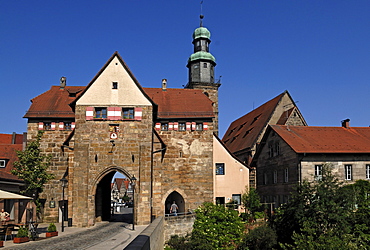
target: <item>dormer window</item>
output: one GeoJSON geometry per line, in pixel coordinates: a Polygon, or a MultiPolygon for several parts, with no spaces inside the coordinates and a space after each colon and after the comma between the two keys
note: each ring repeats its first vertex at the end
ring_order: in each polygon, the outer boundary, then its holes
{"type": "Polygon", "coordinates": [[[6,160],[2,159],[0,159],[0,168],[5,168],[6,164],[6,160]]]}
{"type": "Polygon", "coordinates": [[[112,82],[112,89],[118,89],[118,82],[112,82]]]}

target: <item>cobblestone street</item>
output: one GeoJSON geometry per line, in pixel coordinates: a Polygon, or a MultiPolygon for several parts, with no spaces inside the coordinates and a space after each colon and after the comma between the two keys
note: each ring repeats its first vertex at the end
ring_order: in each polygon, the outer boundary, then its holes
{"type": "Polygon", "coordinates": [[[42,239],[32,242],[24,243],[17,245],[5,246],[6,249],[39,249],[82,249],[122,249],[130,242],[144,229],[144,226],[139,227],[134,231],[131,230],[132,225],[121,222],[112,222],[108,223],[103,223],[95,226],[94,228],[82,229],[73,233],[47,239],[42,239]]]}

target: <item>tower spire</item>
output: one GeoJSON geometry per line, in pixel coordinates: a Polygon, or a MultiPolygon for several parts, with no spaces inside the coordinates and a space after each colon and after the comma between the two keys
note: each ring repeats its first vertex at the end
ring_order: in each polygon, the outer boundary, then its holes
{"type": "Polygon", "coordinates": [[[202,13],[202,9],[203,1],[201,1],[200,4],[200,27],[203,27],[203,21],[204,15],[202,13]]]}

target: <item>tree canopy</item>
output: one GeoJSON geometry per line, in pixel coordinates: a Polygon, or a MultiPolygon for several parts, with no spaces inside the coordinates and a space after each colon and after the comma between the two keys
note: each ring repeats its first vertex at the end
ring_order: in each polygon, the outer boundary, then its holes
{"type": "Polygon", "coordinates": [[[39,194],[43,191],[44,185],[51,179],[55,177],[47,171],[51,162],[51,155],[45,155],[41,153],[40,146],[40,142],[43,132],[39,131],[37,135],[36,140],[29,142],[25,150],[23,151],[17,151],[18,160],[14,162],[14,168],[11,172],[19,178],[25,182],[25,189],[20,192],[34,198],[37,208],[38,213],[40,210],[39,194]]]}

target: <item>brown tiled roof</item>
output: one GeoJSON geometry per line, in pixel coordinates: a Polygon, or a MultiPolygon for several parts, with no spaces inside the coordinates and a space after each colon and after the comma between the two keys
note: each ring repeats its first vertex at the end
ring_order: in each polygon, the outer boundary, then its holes
{"type": "Polygon", "coordinates": [[[304,126],[295,126],[271,125],[271,127],[293,150],[297,153],[370,153],[370,127],[351,127],[347,128],[341,127],[326,127],[304,126]]]}
{"type": "Polygon", "coordinates": [[[16,150],[21,151],[23,146],[22,144],[0,144],[0,159],[5,160],[7,161],[6,166],[5,168],[1,168],[0,171],[0,178],[9,180],[13,180],[20,181],[17,176],[12,175],[10,171],[13,169],[13,165],[14,163],[18,158],[16,152],[16,150]]]}
{"type": "MultiPolygon", "coordinates": [[[[0,144],[12,144],[13,134],[0,134],[0,144]]],[[[15,134],[15,144],[23,144],[23,134],[15,134]]]]}
{"type": "Polygon", "coordinates": [[[144,88],[144,90],[148,95],[158,106],[158,118],[210,118],[214,117],[212,102],[201,90],[197,89],[166,89],[165,91],[160,88],[144,88]]]}
{"type": "Polygon", "coordinates": [[[126,179],[122,178],[115,178],[116,183],[118,191],[119,189],[120,191],[123,181],[126,179]]]}
{"type": "Polygon", "coordinates": [[[60,88],[60,86],[52,86],[51,89],[36,97],[31,100],[32,103],[31,106],[23,118],[74,118],[74,113],[72,109],[69,105],[72,101],[76,99],[76,93],[80,93],[86,88],[82,86],[67,86],[63,89],[60,88]]]}
{"type": "Polygon", "coordinates": [[[223,142],[230,151],[234,153],[241,150],[251,148],[253,147],[257,140],[259,135],[267,125],[269,121],[272,114],[280,100],[286,92],[284,92],[271,100],[262,105],[256,109],[243,116],[231,123],[222,140],[223,142]]]}

